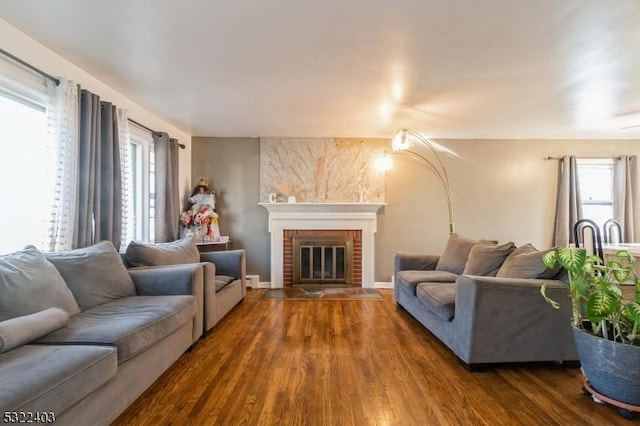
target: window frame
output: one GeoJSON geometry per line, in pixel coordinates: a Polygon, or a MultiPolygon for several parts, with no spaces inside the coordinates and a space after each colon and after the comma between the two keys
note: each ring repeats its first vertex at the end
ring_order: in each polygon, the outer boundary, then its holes
{"type": "Polygon", "coordinates": [[[153,233],[153,227],[151,221],[153,218],[153,207],[151,202],[153,178],[152,174],[153,140],[153,136],[150,131],[130,122],[129,129],[129,141],[131,149],[130,166],[131,170],[130,195],[130,202],[131,216],[133,227],[131,235],[136,240],[146,242],[153,242],[154,238],[153,233]]]}

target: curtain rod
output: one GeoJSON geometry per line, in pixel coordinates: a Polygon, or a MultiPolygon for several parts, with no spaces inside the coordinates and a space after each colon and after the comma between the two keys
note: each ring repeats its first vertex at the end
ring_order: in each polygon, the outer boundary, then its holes
{"type": "MultiPolygon", "coordinates": [[[[160,132],[154,130],[130,118],[128,118],[128,121],[150,132],[154,134],[159,134],[160,132]]],[[[186,145],[184,144],[178,143],[178,145],[181,149],[185,149],[186,147],[186,145]]],[[[175,139],[174,139],[174,140],[178,141],[175,139]]]]}
{"type": "Polygon", "coordinates": [[[0,54],[5,56],[27,68],[54,82],[57,87],[60,83],[60,80],[43,71],[28,63],[6,51],[0,48],[0,54]]]}
{"type": "MultiPolygon", "coordinates": [[[[60,80],[32,65],[8,52],[0,48],[0,54],[1,54],[16,62],[25,67],[37,73],[53,82],[59,87],[60,80]]],[[[133,120],[129,119],[129,121],[153,133],[159,133],[148,127],[141,124],[133,120]]],[[[183,144],[178,143],[178,145],[181,149],[185,149],[187,147],[183,144]]]]}
{"type": "MultiPolygon", "coordinates": [[[[611,156],[587,157],[575,157],[578,159],[588,159],[592,160],[599,159],[606,159],[610,158],[613,159],[618,160],[622,159],[622,156],[618,155],[619,156],[611,156]]],[[[561,160],[564,158],[562,157],[558,157],[548,156],[543,158],[543,160],[547,161],[548,160],[561,160]]]]}

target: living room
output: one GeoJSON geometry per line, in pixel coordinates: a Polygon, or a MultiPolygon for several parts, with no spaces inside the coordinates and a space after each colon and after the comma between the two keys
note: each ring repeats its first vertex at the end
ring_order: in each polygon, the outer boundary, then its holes
{"type": "MultiPolygon", "coordinates": [[[[71,79],[125,110],[134,121],[180,141],[178,177],[181,210],[199,177],[207,177],[215,194],[221,234],[230,237],[233,248],[246,250],[246,274],[257,277],[257,285],[248,291],[248,299],[231,314],[254,315],[273,322],[246,301],[259,305],[254,290],[272,287],[272,251],[267,202],[261,187],[262,148],[267,138],[322,140],[387,147],[394,165],[384,173],[384,198],[378,210],[373,252],[373,278],[361,286],[381,289],[390,305],[385,314],[394,310],[392,293],[395,252],[441,253],[449,238],[447,201],[436,175],[421,162],[391,151],[391,138],[401,126],[422,133],[443,148],[440,152],[451,185],[453,221],[458,234],[478,239],[488,239],[545,249],[554,246],[559,160],[565,154],[587,159],[640,155],[640,118],[638,100],[638,44],[634,25],[640,12],[635,2],[572,1],[560,6],[551,1],[513,5],[497,0],[483,6],[461,1],[447,6],[436,1],[398,6],[357,4],[308,7],[285,1],[271,6],[254,3],[245,6],[193,4],[188,8],[171,1],[165,9],[147,4],[80,5],[65,1],[56,6],[6,0],[0,2],[0,48],[51,76],[71,79]],[[102,16],[100,30],[123,20],[109,41],[90,32],[94,16],[102,16]],[[157,31],[142,20],[155,19],[168,27],[157,41],[157,31]],[[89,54],[93,42],[103,54],[89,54]],[[70,42],[74,33],[87,42],[70,42]]],[[[403,330],[430,335],[404,314],[403,330]]],[[[232,336],[242,335],[223,319],[217,332],[232,336]]],[[[432,341],[419,343],[433,351],[431,358],[448,353],[432,341]]],[[[483,381],[463,370],[454,375],[473,382],[483,381]]],[[[562,372],[548,380],[551,384],[572,373],[562,372]]],[[[437,417],[432,423],[454,423],[450,417],[437,417]]],[[[522,375],[536,377],[536,366],[522,375]]],[[[188,357],[202,350],[202,340],[188,357]]],[[[237,323],[257,328],[238,317],[237,323]]],[[[282,202],[291,194],[278,193],[282,202]]],[[[16,185],[30,186],[27,178],[16,185]]]]}

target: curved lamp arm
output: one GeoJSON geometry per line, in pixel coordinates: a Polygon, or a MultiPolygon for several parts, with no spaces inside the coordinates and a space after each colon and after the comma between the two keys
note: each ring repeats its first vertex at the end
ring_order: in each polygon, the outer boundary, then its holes
{"type": "Polygon", "coordinates": [[[405,152],[423,161],[436,176],[442,187],[445,193],[447,202],[449,221],[449,231],[452,235],[455,231],[453,219],[452,200],[452,193],[447,171],[439,155],[438,151],[429,139],[416,132],[410,131],[406,129],[401,129],[392,140],[392,149],[396,152],[405,152]],[[421,154],[410,150],[412,143],[412,139],[419,141],[422,145],[426,147],[436,159],[436,164],[421,154]]]}

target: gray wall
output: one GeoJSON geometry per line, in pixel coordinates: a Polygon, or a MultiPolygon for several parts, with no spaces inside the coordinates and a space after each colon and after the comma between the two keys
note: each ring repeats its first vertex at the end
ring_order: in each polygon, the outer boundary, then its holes
{"type": "Polygon", "coordinates": [[[269,281],[270,271],[269,263],[270,255],[270,242],[267,230],[267,211],[259,205],[259,176],[260,154],[258,138],[216,138],[194,137],[192,141],[192,160],[191,169],[192,183],[199,175],[212,179],[211,188],[216,190],[216,209],[220,217],[220,230],[222,235],[230,235],[234,248],[244,248],[247,252],[247,273],[260,275],[262,281],[269,281]]]}
{"type": "MultiPolygon", "coordinates": [[[[557,161],[544,161],[543,157],[570,154],[585,157],[631,154],[640,155],[640,140],[516,140],[437,140],[458,156],[443,156],[452,184],[454,217],[457,233],[467,236],[512,241],[519,245],[529,242],[539,248],[550,247],[552,237],[556,195],[557,161]]],[[[218,211],[221,217],[221,233],[230,235],[238,247],[247,249],[249,274],[259,274],[262,281],[269,280],[269,239],[266,210],[257,205],[259,188],[259,138],[193,138],[192,177],[205,176],[213,178],[213,187],[219,191],[218,211]]],[[[394,167],[386,175],[386,206],[379,211],[376,239],[376,281],[390,281],[394,251],[441,253],[448,237],[447,209],[444,195],[433,175],[423,165],[401,154],[394,154],[394,167]]]]}

